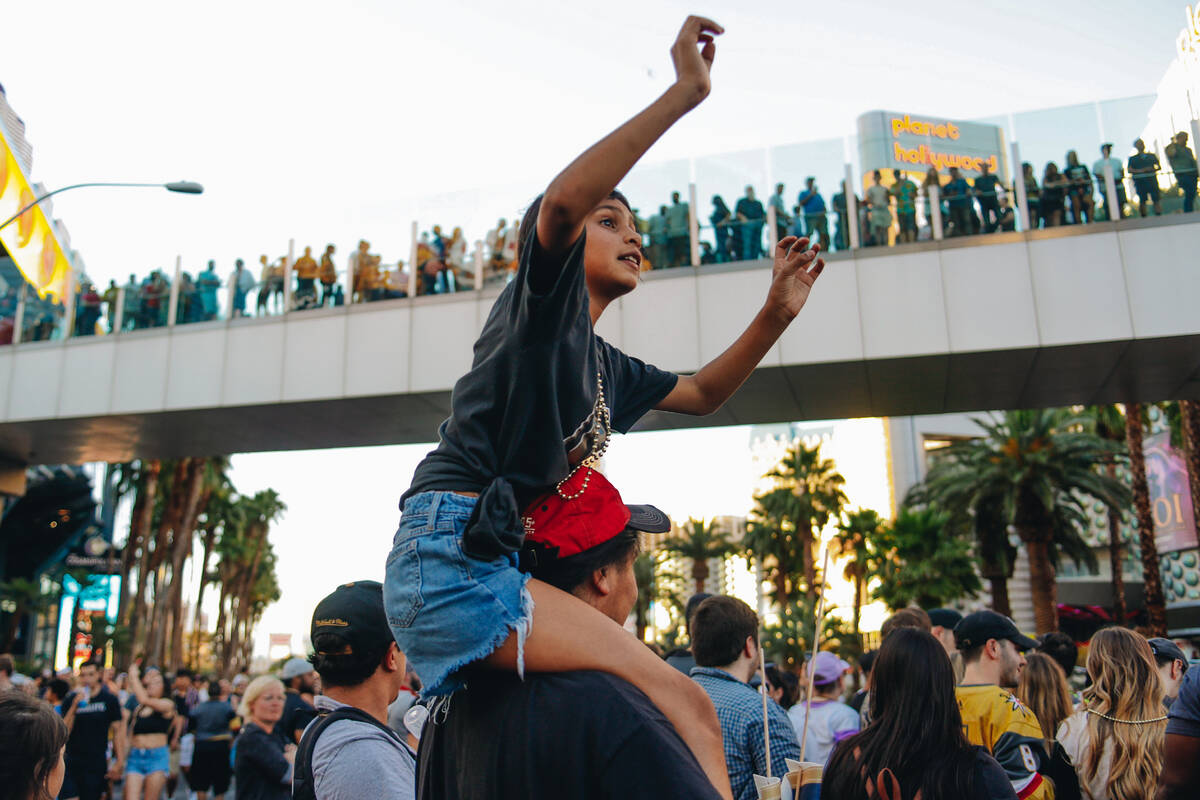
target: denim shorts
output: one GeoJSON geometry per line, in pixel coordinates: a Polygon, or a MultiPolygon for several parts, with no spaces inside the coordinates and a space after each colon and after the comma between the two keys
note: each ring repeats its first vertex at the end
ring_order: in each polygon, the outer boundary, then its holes
{"type": "Polygon", "coordinates": [[[156,772],[169,773],[169,755],[167,746],[152,748],[130,748],[126,762],[126,773],[146,775],[156,772]]]}
{"type": "Polygon", "coordinates": [[[385,567],[384,600],[389,625],[396,641],[424,685],[424,696],[449,694],[462,686],[460,669],[493,653],[513,631],[518,635],[518,673],[524,674],[524,643],[532,626],[533,601],[526,586],[529,576],[518,570],[516,554],[485,561],[464,555],[461,536],[478,499],[449,492],[424,492],[409,498],[404,505],[401,522],[385,567]]]}

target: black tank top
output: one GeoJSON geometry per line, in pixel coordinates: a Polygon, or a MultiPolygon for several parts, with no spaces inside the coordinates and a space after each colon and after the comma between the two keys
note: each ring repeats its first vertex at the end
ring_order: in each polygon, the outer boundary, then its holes
{"type": "Polygon", "coordinates": [[[142,716],[141,712],[146,706],[139,705],[135,711],[131,735],[158,734],[166,734],[170,731],[171,720],[162,713],[152,709],[150,714],[142,716]]]}

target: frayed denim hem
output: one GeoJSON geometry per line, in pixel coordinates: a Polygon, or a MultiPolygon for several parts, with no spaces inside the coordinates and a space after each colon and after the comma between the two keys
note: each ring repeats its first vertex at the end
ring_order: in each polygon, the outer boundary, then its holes
{"type": "Polygon", "coordinates": [[[428,685],[421,693],[422,697],[438,696],[451,694],[463,686],[464,682],[459,675],[462,669],[473,663],[483,660],[502,646],[512,632],[517,635],[517,674],[523,681],[525,674],[524,652],[526,639],[532,631],[535,604],[527,585],[529,577],[527,574],[521,589],[522,612],[521,617],[506,623],[491,640],[462,658],[455,661],[437,683],[428,685]]]}

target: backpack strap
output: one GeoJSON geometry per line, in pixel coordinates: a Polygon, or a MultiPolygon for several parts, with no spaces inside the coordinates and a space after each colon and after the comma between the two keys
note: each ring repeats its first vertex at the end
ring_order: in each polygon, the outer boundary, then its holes
{"type": "MultiPolygon", "coordinates": [[[[395,741],[404,744],[397,733],[361,709],[350,706],[342,706],[333,711],[321,713],[305,730],[299,743],[294,762],[292,796],[295,800],[316,800],[315,789],[315,781],[312,770],[312,759],[318,739],[327,728],[334,723],[343,720],[350,720],[369,724],[383,731],[395,741]]],[[[409,752],[405,745],[405,753],[409,752]]]]}
{"type": "Polygon", "coordinates": [[[876,776],[873,782],[875,790],[881,800],[902,800],[902,795],[898,780],[894,774],[890,769],[885,767],[876,776]]]}

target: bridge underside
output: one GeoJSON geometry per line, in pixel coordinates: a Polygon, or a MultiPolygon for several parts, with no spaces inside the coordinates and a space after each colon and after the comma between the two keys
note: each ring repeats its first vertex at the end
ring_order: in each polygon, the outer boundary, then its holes
{"type": "MultiPolygon", "coordinates": [[[[1200,399],[1200,335],[1047,347],[760,368],[720,413],[700,418],[654,411],[641,422],[639,431],[870,416],[893,416],[1189,398],[1200,399]]],[[[449,391],[294,402],[0,424],[0,458],[31,464],[127,460],[134,457],[155,458],[431,442],[449,410],[449,391]]]]}

